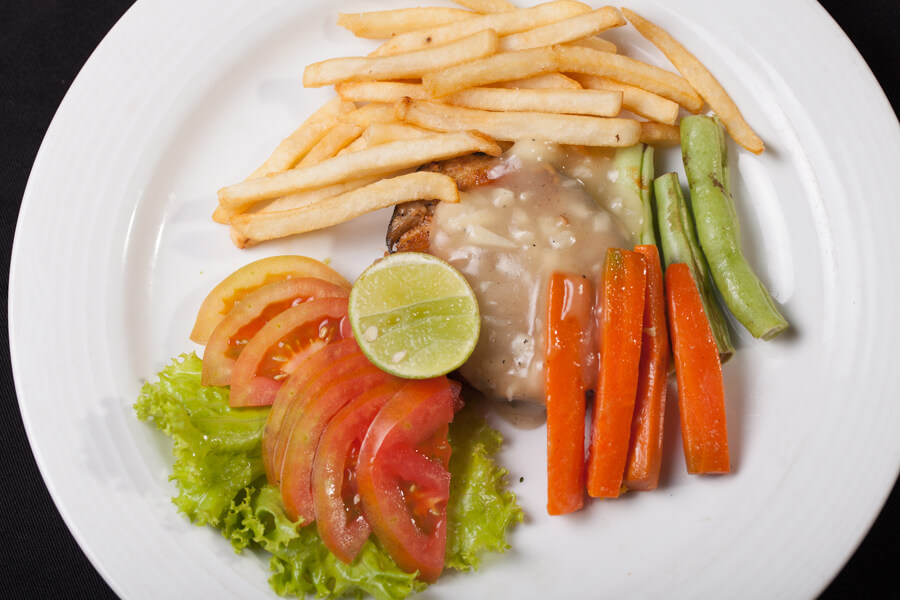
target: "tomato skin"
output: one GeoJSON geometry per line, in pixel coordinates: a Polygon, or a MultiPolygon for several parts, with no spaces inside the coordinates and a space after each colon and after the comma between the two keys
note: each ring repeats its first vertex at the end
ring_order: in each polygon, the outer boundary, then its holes
{"type": "Polygon", "coordinates": [[[331,420],[320,438],[316,452],[312,478],[312,486],[315,517],[320,537],[332,553],[345,563],[351,563],[371,533],[371,528],[362,513],[356,480],[356,464],[360,446],[371,423],[379,411],[398,391],[405,382],[395,377],[387,384],[368,390],[344,406],[331,420]]]}
{"type": "MultiPolygon", "coordinates": [[[[268,483],[275,485],[280,485],[281,468],[287,435],[281,437],[282,427],[298,394],[314,385],[318,389],[331,385],[337,380],[345,376],[345,370],[355,368],[353,364],[345,364],[351,358],[358,358],[361,352],[352,336],[326,346],[314,353],[295,370],[279,391],[268,415],[262,439],[262,455],[268,483]],[[276,460],[280,447],[280,456],[276,460]]],[[[288,427],[294,426],[292,421],[288,427]]]]}
{"type": "Polygon", "coordinates": [[[218,323],[234,308],[235,304],[251,292],[266,284],[291,278],[314,277],[334,283],[344,288],[349,292],[351,286],[343,277],[324,263],[308,257],[291,255],[264,258],[253,262],[240,268],[221,281],[207,296],[202,303],[190,337],[192,341],[205,345],[218,323]]]}
{"type": "Polygon", "coordinates": [[[319,441],[327,425],[337,412],[353,399],[371,388],[389,383],[395,378],[369,363],[369,366],[357,372],[356,376],[336,384],[323,392],[296,403],[294,410],[300,411],[290,432],[281,473],[281,493],[287,516],[294,521],[300,520],[303,526],[316,520],[312,490],[312,476],[314,461],[319,441]]]}
{"type": "Polygon", "coordinates": [[[349,296],[346,289],[336,284],[312,277],[304,277],[279,281],[262,286],[245,296],[221,321],[210,336],[203,355],[201,381],[203,385],[224,386],[231,384],[231,372],[236,359],[253,336],[270,320],[285,310],[300,303],[321,298],[349,296]]]}
{"type": "Polygon", "coordinates": [[[290,377],[278,395],[284,397],[283,402],[289,405],[287,409],[273,449],[272,464],[274,483],[280,487],[283,478],[285,458],[290,447],[293,432],[298,420],[304,417],[307,403],[323,394],[335,386],[361,374],[370,372],[371,364],[357,348],[356,352],[334,363],[305,386],[295,384],[290,377]]]}
{"type": "Polygon", "coordinates": [[[361,445],[356,471],[363,512],[374,533],[398,566],[409,572],[419,571],[419,578],[434,583],[442,571],[446,544],[446,505],[449,498],[450,476],[444,461],[450,459],[445,436],[441,443],[440,434],[452,420],[459,393],[459,384],[440,377],[431,379],[410,381],[384,407],[375,418],[361,445]]]}
{"type": "Polygon", "coordinates": [[[249,342],[233,365],[230,402],[231,406],[258,406],[271,405],[284,381],[296,367],[315,351],[327,344],[352,335],[347,316],[347,298],[323,298],[304,303],[290,308],[268,322],[249,342]]]}

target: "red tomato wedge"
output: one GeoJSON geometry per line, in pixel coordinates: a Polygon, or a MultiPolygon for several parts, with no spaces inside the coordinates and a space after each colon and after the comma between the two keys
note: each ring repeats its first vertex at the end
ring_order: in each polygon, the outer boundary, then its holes
{"type": "Polygon", "coordinates": [[[288,279],[265,285],[247,295],[225,317],[216,327],[209,339],[203,355],[201,381],[203,385],[218,386],[230,385],[232,368],[237,358],[252,338],[269,321],[289,308],[314,299],[333,297],[345,297],[349,295],[346,289],[338,285],[317,278],[305,277],[288,279]]]}
{"type": "Polygon", "coordinates": [[[365,517],[380,542],[396,563],[407,572],[418,572],[423,581],[434,582],[442,571],[446,546],[446,509],[450,488],[450,477],[446,463],[449,458],[449,447],[446,436],[447,426],[452,420],[460,389],[459,384],[441,377],[432,379],[408,381],[376,416],[361,446],[357,466],[357,483],[365,517]]]}
{"type": "Polygon", "coordinates": [[[371,528],[362,513],[356,477],[356,467],[360,447],[372,421],[381,408],[394,396],[403,384],[404,380],[397,378],[387,384],[368,390],[343,407],[330,421],[319,441],[315,456],[312,478],[312,486],[315,517],[321,539],[333,554],[346,563],[351,563],[371,533],[371,528]]]}
{"type": "Polygon", "coordinates": [[[355,398],[373,388],[391,383],[395,378],[370,364],[369,368],[359,371],[356,376],[333,386],[321,393],[298,402],[295,410],[301,411],[290,433],[281,472],[281,491],[286,513],[290,519],[305,525],[315,520],[315,514],[312,490],[312,472],[319,440],[327,425],[337,412],[355,398]]]}
{"type": "Polygon", "coordinates": [[[625,468],[638,382],[646,283],[646,268],[642,255],[631,251],[611,248],[607,253],[602,288],[602,323],[600,334],[600,369],[597,394],[592,416],[591,439],[586,477],[587,491],[591,497],[613,498],[620,495],[625,468]]]}
{"type": "Polygon", "coordinates": [[[354,378],[360,374],[371,372],[371,363],[356,346],[353,352],[328,366],[326,370],[304,385],[300,382],[295,382],[293,377],[289,378],[285,385],[279,393],[279,398],[276,402],[289,404],[273,447],[272,464],[274,483],[281,486],[285,457],[289,449],[291,436],[298,420],[304,417],[307,403],[312,399],[320,396],[336,385],[354,378]]]}
{"type": "Polygon", "coordinates": [[[230,402],[231,406],[256,406],[271,405],[284,381],[304,359],[313,352],[329,343],[351,336],[352,332],[347,315],[347,298],[323,298],[304,303],[285,310],[270,321],[252,338],[233,365],[230,402]]]}
{"type": "Polygon", "coordinates": [[[206,344],[218,323],[230,312],[239,301],[253,291],[267,284],[287,279],[305,277],[313,277],[334,283],[349,291],[351,286],[342,276],[322,262],[308,257],[292,255],[263,258],[238,269],[218,284],[207,296],[201,305],[189,339],[200,344],[206,344]]]}
{"type": "Polygon", "coordinates": [[[288,378],[276,397],[268,416],[262,439],[262,455],[268,482],[277,486],[280,479],[281,461],[275,466],[275,455],[282,425],[299,390],[325,376],[339,376],[342,363],[349,357],[356,357],[361,353],[353,336],[328,345],[314,353],[288,378]]]}

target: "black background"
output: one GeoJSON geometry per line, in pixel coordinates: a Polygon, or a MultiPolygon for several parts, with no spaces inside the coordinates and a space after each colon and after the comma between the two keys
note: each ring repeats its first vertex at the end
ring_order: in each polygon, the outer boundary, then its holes
{"type": "MultiPolygon", "coordinates": [[[[4,336],[8,339],[7,318],[8,266],[18,210],[32,163],[48,125],[69,86],[98,43],[133,2],[126,0],[0,0],[0,211],[0,244],[5,265],[2,282],[4,336]]],[[[30,598],[113,598],[113,594],[77,546],[54,507],[30,451],[21,420],[11,374],[8,343],[0,345],[1,380],[0,413],[5,451],[0,472],[0,596],[30,598]]],[[[824,6],[847,33],[871,67],[897,113],[900,102],[900,40],[900,3],[895,0],[869,0],[853,2],[822,0],[824,6]]],[[[884,509],[856,553],[821,598],[864,597],[876,592],[885,597],[900,597],[900,570],[895,559],[900,555],[900,518],[900,496],[896,485],[884,509]]],[[[52,340],[48,340],[48,352],[52,352],[52,340]]]]}

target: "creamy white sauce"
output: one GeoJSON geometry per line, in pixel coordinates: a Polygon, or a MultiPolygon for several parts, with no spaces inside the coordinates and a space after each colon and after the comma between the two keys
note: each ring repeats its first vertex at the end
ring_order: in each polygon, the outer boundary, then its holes
{"type": "Polygon", "coordinates": [[[559,270],[582,275],[597,283],[608,247],[623,247],[634,225],[613,216],[605,207],[615,203],[617,192],[611,153],[533,141],[517,142],[504,156],[504,162],[497,169],[498,178],[486,185],[461,193],[461,203],[438,203],[431,226],[430,252],[454,265],[472,285],[481,309],[482,327],[477,348],[460,371],[471,385],[489,397],[544,402],[544,352],[548,280],[553,272],[559,270]]]}

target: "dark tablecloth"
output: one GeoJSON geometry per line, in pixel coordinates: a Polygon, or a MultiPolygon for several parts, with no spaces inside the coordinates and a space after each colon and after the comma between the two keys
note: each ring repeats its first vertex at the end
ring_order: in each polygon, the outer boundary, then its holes
{"type": "MultiPolygon", "coordinates": [[[[0,186],[2,218],[0,239],[5,265],[2,281],[2,299],[7,302],[9,260],[18,210],[32,163],[51,118],[75,76],[106,33],[133,2],[129,0],[1,0],[0,9],[0,186]]],[[[0,472],[0,533],[0,596],[11,598],[112,598],[113,594],[74,541],[55,508],[33,459],[21,420],[11,374],[8,343],[0,345],[1,374],[0,407],[6,452],[0,472]]],[[[900,4],[899,0],[821,1],[846,32],[872,68],[897,113],[900,102],[900,4]]],[[[900,496],[896,485],[883,511],[857,551],[824,593],[823,598],[865,597],[878,593],[878,597],[900,597],[900,572],[896,560],[900,553],[900,496]]],[[[4,335],[8,337],[7,311],[3,309],[4,335]]],[[[54,351],[53,340],[46,340],[48,355],[54,351]]]]}

